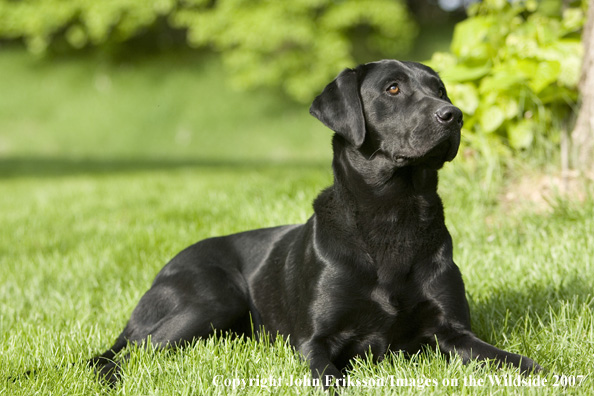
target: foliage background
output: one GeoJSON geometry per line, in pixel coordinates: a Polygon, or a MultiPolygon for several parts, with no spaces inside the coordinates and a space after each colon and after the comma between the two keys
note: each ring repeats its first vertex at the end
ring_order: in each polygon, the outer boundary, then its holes
{"type": "MultiPolygon", "coordinates": [[[[376,59],[409,56],[419,34],[423,34],[411,11],[415,3],[402,0],[296,0],[292,2],[264,0],[169,0],[134,1],[108,0],[99,2],[88,0],[0,0],[0,37],[23,40],[30,52],[38,55],[91,48],[123,53],[131,43],[155,48],[186,47],[219,53],[232,87],[244,90],[267,87],[281,90],[294,100],[306,104],[343,68],[376,59]]],[[[509,2],[505,0],[485,0],[468,7],[469,18],[457,24],[449,52],[440,51],[431,56],[430,64],[442,74],[454,102],[465,114],[464,145],[468,157],[477,154],[491,163],[516,155],[546,158],[556,155],[562,135],[572,121],[578,97],[577,86],[581,56],[580,36],[588,0],[525,0],[509,2]]],[[[433,32],[434,39],[443,33],[433,32]]]]}
{"type": "Polygon", "coordinates": [[[295,99],[306,102],[342,68],[353,65],[355,39],[369,52],[386,54],[405,50],[410,46],[416,33],[416,25],[402,0],[352,0],[348,1],[318,0],[273,1],[269,0],[166,0],[134,1],[108,0],[99,2],[92,0],[30,0],[22,1],[0,0],[0,37],[23,38],[31,52],[42,54],[52,47],[68,45],[73,48],[112,45],[129,40],[150,30],[160,30],[157,35],[163,37],[174,28],[186,33],[187,44],[193,47],[208,47],[222,54],[225,66],[233,76],[233,83],[245,88],[257,86],[279,86],[295,99]]]}
{"type": "Polygon", "coordinates": [[[453,102],[464,111],[464,124],[463,135],[468,145],[479,150],[488,160],[506,157],[513,152],[527,151],[534,154],[530,148],[536,147],[541,150],[540,157],[546,160],[558,152],[561,133],[566,132],[578,99],[577,83],[579,79],[582,53],[581,34],[587,1],[566,3],[559,1],[529,1],[509,2],[502,0],[487,0],[469,7],[469,18],[457,24],[449,53],[439,52],[433,55],[430,64],[441,73],[453,102]]]}

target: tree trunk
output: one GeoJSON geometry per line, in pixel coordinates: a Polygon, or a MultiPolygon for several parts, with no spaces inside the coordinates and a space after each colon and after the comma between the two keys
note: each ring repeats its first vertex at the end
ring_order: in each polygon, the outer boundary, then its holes
{"type": "Polygon", "coordinates": [[[582,36],[584,51],[579,89],[581,97],[581,104],[575,126],[571,134],[573,145],[575,149],[575,161],[574,166],[588,176],[594,177],[594,5],[591,4],[588,10],[587,17],[582,36]]]}

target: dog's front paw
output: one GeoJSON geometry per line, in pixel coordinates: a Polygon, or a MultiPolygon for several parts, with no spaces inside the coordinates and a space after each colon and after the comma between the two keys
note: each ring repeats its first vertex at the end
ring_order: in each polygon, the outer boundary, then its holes
{"type": "Polygon", "coordinates": [[[531,359],[529,358],[523,357],[519,368],[520,368],[520,373],[523,375],[527,376],[533,374],[538,374],[543,372],[544,371],[543,367],[531,359]]]}

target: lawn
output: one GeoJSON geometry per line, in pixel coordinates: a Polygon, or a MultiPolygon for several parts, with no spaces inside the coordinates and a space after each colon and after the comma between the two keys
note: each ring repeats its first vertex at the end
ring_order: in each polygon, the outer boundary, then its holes
{"type": "MultiPolygon", "coordinates": [[[[0,55],[0,221],[0,394],[5,395],[115,395],[324,394],[307,386],[290,386],[289,381],[308,381],[308,367],[282,339],[272,342],[217,337],[199,341],[182,352],[133,350],[120,385],[112,391],[102,386],[83,362],[112,344],[141,295],[146,291],[159,269],[179,250],[202,238],[266,226],[302,222],[310,216],[313,197],[333,180],[330,169],[330,133],[301,107],[271,92],[238,92],[225,83],[218,62],[206,55],[162,54],[158,57],[137,57],[132,61],[110,61],[96,54],[74,59],[61,57],[39,62],[18,49],[4,48],[0,55]],[[224,386],[234,379],[253,379],[251,386],[224,386]],[[21,374],[34,369],[30,377],[21,374]]],[[[530,356],[548,370],[539,378],[549,381],[543,386],[514,386],[515,371],[447,360],[430,349],[409,360],[395,353],[377,365],[359,359],[350,374],[353,384],[343,394],[405,394],[429,392],[436,394],[593,394],[594,317],[594,199],[591,193],[584,201],[553,198],[546,208],[518,200],[503,203],[500,198],[509,176],[495,176],[487,186],[482,166],[457,160],[441,171],[440,188],[454,245],[454,257],[464,276],[476,334],[501,348],[530,356]]]]}

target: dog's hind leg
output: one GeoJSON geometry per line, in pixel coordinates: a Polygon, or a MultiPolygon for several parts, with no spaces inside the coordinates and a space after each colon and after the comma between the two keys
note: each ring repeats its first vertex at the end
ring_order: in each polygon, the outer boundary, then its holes
{"type": "Polygon", "coordinates": [[[110,361],[113,360],[117,353],[119,352],[126,346],[127,342],[124,336],[124,333],[121,333],[116,341],[113,346],[102,354],[94,357],[89,360],[89,365],[105,364],[110,361]]]}
{"type": "Polygon", "coordinates": [[[94,368],[96,373],[109,384],[113,386],[119,378],[119,364],[114,359],[117,354],[127,345],[127,341],[124,335],[124,332],[122,332],[112,347],[103,353],[90,359],[88,362],[89,366],[94,368]]]}
{"type": "Polygon", "coordinates": [[[215,266],[203,266],[198,269],[166,272],[159,275],[151,288],[140,300],[124,330],[114,345],[103,354],[90,361],[96,365],[96,369],[109,383],[115,383],[119,376],[119,366],[112,358],[129,343],[145,344],[148,340],[157,347],[179,347],[195,339],[203,338],[213,334],[215,330],[227,330],[245,327],[244,321],[249,319],[249,306],[246,293],[236,279],[231,279],[227,271],[215,266]]]}
{"type": "Polygon", "coordinates": [[[225,270],[214,266],[205,266],[191,271],[181,271],[176,273],[160,275],[152,287],[142,298],[133,312],[124,332],[124,337],[131,342],[143,342],[151,335],[151,342],[157,346],[177,346],[211,334],[216,330],[228,330],[236,326],[238,321],[246,317],[249,313],[247,293],[236,279],[232,279],[225,270]]]}

